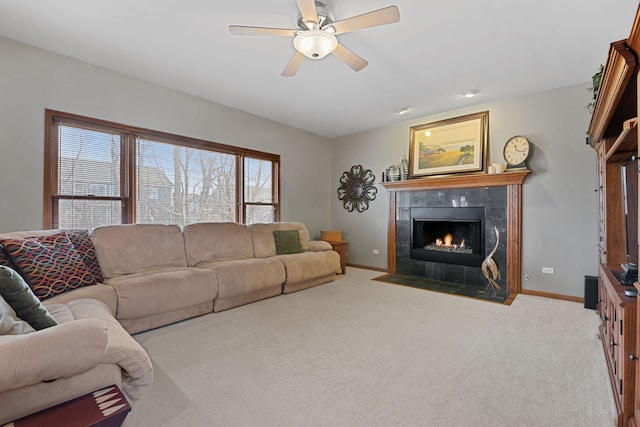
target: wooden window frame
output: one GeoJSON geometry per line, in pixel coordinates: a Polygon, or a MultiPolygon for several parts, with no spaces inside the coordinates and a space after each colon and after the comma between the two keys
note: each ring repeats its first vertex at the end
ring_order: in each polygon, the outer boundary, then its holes
{"type": "Polygon", "coordinates": [[[279,212],[280,202],[280,171],[279,162],[274,162],[273,159],[259,156],[246,156],[240,160],[242,164],[242,185],[240,189],[243,193],[241,198],[237,199],[243,201],[240,211],[242,216],[241,221],[242,223],[246,223],[247,211],[247,206],[272,206],[274,210],[274,217],[276,222],[280,220],[279,212]],[[272,185],[272,198],[273,202],[269,203],[265,202],[247,202],[244,197],[244,158],[250,158],[255,160],[270,161],[272,166],[271,176],[274,181],[274,185],[272,185]]]}
{"type": "Polygon", "coordinates": [[[280,192],[280,155],[183,136],[122,124],[54,110],[45,109],[43,216],[43,225],[45,229],[58,228],[57,217],[59,201],[64,199],[87,200],[116,200],[122,202],[122,224],[131,224],[136,222],[136,199],[137,195],[136,176],[136,138],[147,138],[151,140],[160,141],[184,147],[207,150],[236,156],[236,195],[235,220],[239,223],[245,223],[247,205],[274,205],[274,221],[279,222],[281,217],[280,192]],[[58,147],[52,142],[57,141],[57,122],[65,122],[83,125],[90,129],[100,128],[121,134],[120,196],[97,196],[89,195],[81,196],[57,194],[58,184],[58,166],[59,162],[58,147]],[[272,165],[272,203],[247,203],[244,198],[244,158],[270,161],[272,165]]]}

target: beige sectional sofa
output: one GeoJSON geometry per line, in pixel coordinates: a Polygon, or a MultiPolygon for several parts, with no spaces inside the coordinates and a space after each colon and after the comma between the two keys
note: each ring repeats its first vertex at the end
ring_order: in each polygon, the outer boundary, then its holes
{"type": "Polygon", "coordinates": [[[192,268],[187,265],[182,231],[178,225],[147,224],[99,227],[95,229],[91,236],[104,279],[104,283],[115,290],[117,297],[116,317],[127,331],[134,333],[160,326],[187,318],[211,312],[218,290],[217,278],[210,270],[192,268]]]}
{"type": "Polygon", "coordinates": [[[274,258],[267,259],[254,257],[253,244],[249,227],[233,223],[199,223],[188,225],[184,229],[185,250],[187,255],[187,261],[190,266],[204,269],[213,273],[217,282],[218,295],[214,302],[213,310],[217,312],[240,305],[281,294],[286,278],[284,266],[280,261],[274,258]]]}
{"type": "MultiPolygon", "coordinates": [[[[232,223],[199,223],[186,226],[146,224],[107,226],[93,230],[91,237],[103,277],[102,283],[77,288],[46,299],[43,303],[58,322],[57,326],[22,335],[0,335],[0,424],[112,384],[120,386],[133,408],[152,382],[153,372],[149,356],[130,334],[200,315],[224,310],[284,293],[291,292],[332,281],[340,267],[339,257],[326,242],[310,240],[306,227],[299,222],[244,225],[232,223]],[[277,255],[273,230],[298,230],[302,253],[277,255]]],[[[51,235],[62,230],[42,230],[37,231],[0,234],[0,239],[34,237],[51,235]]],[[[132,425],[135,410],[126,423],[132,425]]]]}

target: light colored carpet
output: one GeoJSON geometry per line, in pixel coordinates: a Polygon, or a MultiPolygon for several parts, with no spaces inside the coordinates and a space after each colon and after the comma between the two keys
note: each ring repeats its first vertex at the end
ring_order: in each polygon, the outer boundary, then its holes
{"type": "Polygon", "coordinates": [[[378,272],[349,268],[347,274],[333,283],[212,314],[136,335],[153,360],[155,379],[153,389],[139,405],[136,418],[138,427],[183,426],[514,426],[555,426],[606,427],[615,425],[615,410],[602,347],[597,335],[598,316],[578,303],[521,295],[509,306],[373,281],[378,272]]]}

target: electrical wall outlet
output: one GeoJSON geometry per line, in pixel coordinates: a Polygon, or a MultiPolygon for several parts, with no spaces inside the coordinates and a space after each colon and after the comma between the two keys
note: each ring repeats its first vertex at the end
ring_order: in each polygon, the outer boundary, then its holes
{"type": "Polygon", "coordinates": [[[548,267],[543,267],[542,269],[542,273],[547,274],[554,274],[554,268],[548,267]]]}
{"type": "Polygon", "coordinates": [[[380,253],[378,249],[373,249],[373,254],[375,255],[379,255],[379,253],[380,253]]]}

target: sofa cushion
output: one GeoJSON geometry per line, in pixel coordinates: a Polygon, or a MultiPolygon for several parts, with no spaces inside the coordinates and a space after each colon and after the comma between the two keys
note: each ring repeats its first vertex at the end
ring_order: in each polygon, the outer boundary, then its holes
{"type": "Polygon", "coordinates": [[[42,300],[63,292],[83,286],[87,286],[96,284],[95,278],[75,249],[65,232],[61,232],[54,235],[21,239],[15,238],[2,239],[0,242],[10,256],[22,275],[29,284],[36,296],[42,300]]]}
{"type": "Polygon", "coordinates": [[[228,223],[196,223],[185,226],[183,231],[187,261],[190,266],[200,266],[204,263],[227,260],[253,258],[253,248],[250,232],[244,224],[228,223]]]}
{"type": "Polygon", "coordinates": [[[11,306],[0,296],[0,335],[15,335],[27,333],[36,331],[27,322],[19,318],[11,306]]]}
{"type": "MultiPolygon", "coordinates": [[[[99,283],[93,286],[82,287],[66,292],[57,295],[42,302],[53,316],[50,306],[58,304],[64,305],[74,300],[88,298],[100,301],[108,307],[112,315],[115,316],[117,311],[117,295],[115,289],[108,285],[99,283]]],[[[57,319],[55,315],[53,317],[57,319]]]]}
{"type": "Polygon", "coordinates": [[[10,268],[4,266],[0,266],[0,294],[5,301],[13,308],[19,318],[29,323],[34,329],[39,330],[57,325],[56,321],[48,312],[44,306],[40,301],[33,293],[22,277],[10,268]]]}
{"type": "Polygon", "coordinates": [[[253,224],[248,226],[250,231],[253,244],[254,253],[254,257],[259,258],[265,258],[277,255],[275,242],[273,232],[275,230],[298,230],[300,236],[300,240],[303,251],[308,251],[309,234],[307,229],[304,224],[297,222],[279,222],[281,223],[253,224]]]}
{"type": "Polygon", "coordinates": [[[278,255],[299,253],[303,252],[300,240],[300,233],[296,230],[274,230],[273,233],[275,241],[276,251],[278,255]]]}
{"type": "Polygon", "coordinates": [[[185,308],[214,300],[218,292],[218,284],[216,276],[211,270],[189,267],[166,269],[120,276],[105,281],[115,289],[118,297],[118,303],[116,318],[121,319],[135,319],[185,308]]]}
{"type": "Polygon", "coordinates": [[[309,241],[309,251],[313,251],[314,252],[319,251],[323,251],[332,250],[333,248],[331,244],[326,241],[320,240],[312,240],[314,241],[309,241]]]}
{"type": "Polygon", "coordinates": [[[123,275],[155,270],[161,268],[176,268],[187,267],[182,230],[176,225],[152,224],[132,224],[128,225],[114,225],[95,228],[91,235],[104,278],[107,279],[123,275]]]}
{"type": "Polygon", "coordinates": [[[219,286],[218,295],[214,302],[214,311],[217,312],[282,294],[285,277],[284,265],[277,258],[252,258],[214,263],[208,267],[217,275],[219,286]]]}
{"type": "Polygon", "coordinates": [[[102,274],[93,243],[90,238],[89,231],[87,230],[67,230],[68,237],[76,250],[82,258],[85,264],[89,269],[97,282],[102,282],[103,280],[102,274]]]}
{"type": "Polygon", "coordinates": [[[218,298],[226,298],[249,293],[259,290],[271,287],[281,287],[285,279],[285,273],[283,264],[275,258],[261,259],[253,258],[249,259],[221,262],[209,267],[217,274],[219,286],[218,298]]]}
{"type": "Polygon", "coordinates": [[[330,277],[332,281],[335,276],[335,272],[340,269],[340,259],[338,254],[333,251],[320,251],[318,252],[306,252],[298,254],[283,255],[276,257],[285,265],[286,274],[285,293],[288,287],[307,282],[312,282],[321,283],[316,280],[330,277]]]}
{"type": "Polygon", "coordinates": [[[52,304],[48,302],[52,300],[48,300],[46,306],[48,311],[51,315],[57,322],[59,324],[66,323],[74,320],[73,314],[71,312],[69,308],[66,304],[57,304],[52,304]]]}

